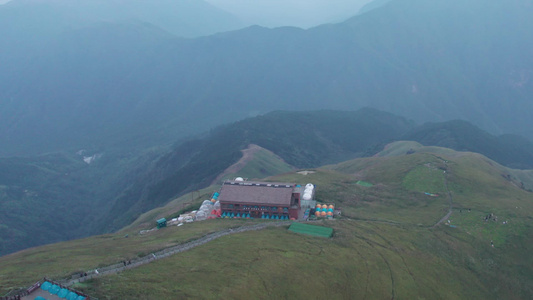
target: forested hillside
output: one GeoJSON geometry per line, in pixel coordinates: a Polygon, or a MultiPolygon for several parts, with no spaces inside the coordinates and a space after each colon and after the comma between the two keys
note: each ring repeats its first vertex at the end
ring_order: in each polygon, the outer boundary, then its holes
{"type": "Polygon", "coordinates": [[[156,150],[143,153],[118,154],[110,150],[105,152],[95,152],[83,151],[78,154],[59,153],[27,158],[0,158],[0,255],[34,246],[78,238],[99,233],[96,226],[109,211],[109,202],[127,188],[136,177],[143,174],[150,162],[162,154],[156,150]]]}

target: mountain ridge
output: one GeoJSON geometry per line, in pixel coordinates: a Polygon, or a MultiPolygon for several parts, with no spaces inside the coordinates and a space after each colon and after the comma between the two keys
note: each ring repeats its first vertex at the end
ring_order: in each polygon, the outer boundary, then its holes
{"type": "Polygon", "coordinates": [[[180,37],[194,37],[212,34],[218,32],[238,29],[240,27],[244,27],[240,20],[229,13],[202,0],[193,1],[189,0],[155,0],[151,1],[139,0],[126,1],[118,0],[111,0],[107,1],[99,0],[88,1],[84,0],[75,1],[55,0],[12,0],[1,8],[6,11],[10,10],[18,13],[20,18],[25,14],[44,9],[48,9],[50,15],[55,15],[57,19],[68,26],[76,28],[84,27],[91,23],[110,22],[121,22],[132,20],[150,23],[180,37]],[[202,22],[198,22],[198,19],[207,19],[202,22]]]}
{"type": "MultiPolygon", "coordinates": [[[[28,142],[26,149],[39,149],[39,144],[29,146],[33,139],[56,137],[58,141],[77,135],[68,130],[70,123],[62,130],[44,129],[38,137],[29,130],[46,121],[40,114],[25,118],[36,107],[23,104],[31,99],[53,97],[55,104],[50,119],[60,118],[54,111],[61,111],[61,107],[75,98],[83,99],[84,105],[97,101],[120,104],[124,109],[95,105],[90,117],[100,122],[91,125],[94,136],[105,135],[107,130],[118,133],[105,139],[69,139],[82,149],[88,143],[110,144],[120,135],[128,135],[133,142],[138,138],[129,128],[160,133],[151,140],[140,139],[136,146],[150,147],[169,139],[173,140],[210,129],[216,125],[275,110],[357,109],[368,106],[402,115],[418,122],[463,119],[495,134],[510,133],[532,137],[529,115],[533,62],[527,54],[533,45],[529,32],[533,25],[527,0],[517,0],[507,5],[494,1],[470,0],[455,4],[440,0],[431,5],[419,0],[394,0],[379,9],[352,18],[342,23],[321,26],[307,30],[288,28],[264,29],[257,27],[195,39],[162,41],[145,57],[140,56],[118,74],[120,85],[104,85],[93,79],[102,74],[112,74],[111,66],[94,64],[95,61],[113,61],[121,52],[97,55],[74,53],[70,57],[91,72],[85,72],[87,81],[76,89],[55,89],[53,82],[69,82],[66,74],[49,74],[49,70],[63,67],[45,57],[31,68],[21,68],[14,62],[6,61],[6,69],[14,72],[0,74],[0,100],[10,113],[2,114],[0,121],[17,115],[18,124],[1,124],[0,138],[5,141],[17,141],[19,153],[28,142]],[[100,114],[111,114],[124,121],[122,127],[106,119],[99,119],[100,114]],[[50,83],[23,79],[36,77],[28,73],[37,74],[37,78],[50,78],[50,83]],[[200,122],[193,116],[209,116],[200,122]],[[34,86],[43,86],[39,95],[34,86]],[[88,60],[95,68],[86,68],[88,60]]],[[[109,47],[130,49],[129,43],[119,43],[111,40],[109,47]]],[[[73,112],[72,120],[81,117],[73,112]]]]}

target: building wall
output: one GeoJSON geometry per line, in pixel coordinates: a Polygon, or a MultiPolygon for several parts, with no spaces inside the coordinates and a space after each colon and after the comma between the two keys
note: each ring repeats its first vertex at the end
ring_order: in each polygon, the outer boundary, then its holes
{"type": "Polygon", "coordinates": [[[261,218],[264,216],[288,219],[291,218],[298,219],[298,214],[301,202],[301,193],[295,190],[280,193],[280,187],[272,187],[273,191],[263,186],[251,193],[250,187],[246,187],[241,191],[234,186],[224,186],[219,199],[221,206],[221,210],[223,215],[231,214],[235,215],[239,214],[240,218],[244,214],[250,214],[250,217],[257,218],[261,218]],[[258,193],[262,196],[257,198],[257,194],[254,195],[253,193],[258,193]]]}
{"type": "Polygon", "coordinates": [[[295,219],[296,221],[299,217],[299,209],[297,209],[291,208],[293,209],[289,209],[289,218],[291,219],[295,219]]]}
{"type": "Polygon", "coordinates": [[[255,204],[246,204],[240,203],[222,202],[221,207],[222,213],[226,212],[227,213],[239,214],[241,215],[244,213],[249,214],[255,218],[259,218],[263,215],[283,217],[281,216],[289,216],[289,206],[279,206],[255,204]]]}

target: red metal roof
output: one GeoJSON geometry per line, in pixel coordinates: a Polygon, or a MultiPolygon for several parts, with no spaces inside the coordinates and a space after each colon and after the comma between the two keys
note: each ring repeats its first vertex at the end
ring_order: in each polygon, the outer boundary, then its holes
{"type": "Polygon", "coordinates": [[[218,200],[222,203],[244,203],[262,205],[260,204],[269,205],[290,206],[292,194],[294,189],[294,184],[288,183],[253,182],[236,182],[230,181],[223,184],[218,200]]]}

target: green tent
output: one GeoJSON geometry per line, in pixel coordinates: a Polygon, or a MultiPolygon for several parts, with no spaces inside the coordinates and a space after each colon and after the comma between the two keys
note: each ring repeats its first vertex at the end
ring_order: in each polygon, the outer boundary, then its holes
{"type": "Polygon", "coordinates": [[[332,236],[333,234],[333,229],[328,227],[319,226],[306,224],[295,222],[294,221],[289,228],[289,230],[298,233],[305,234],[322,237],[326,237],[328,238],[332,236]]]}
{"type": "Polygon", "coordinates": [[[166,227],[167,225],[167,220],[164,218],[160,218],[162,219],[157,220],[157,228],[159,228],[166,227]]]}

